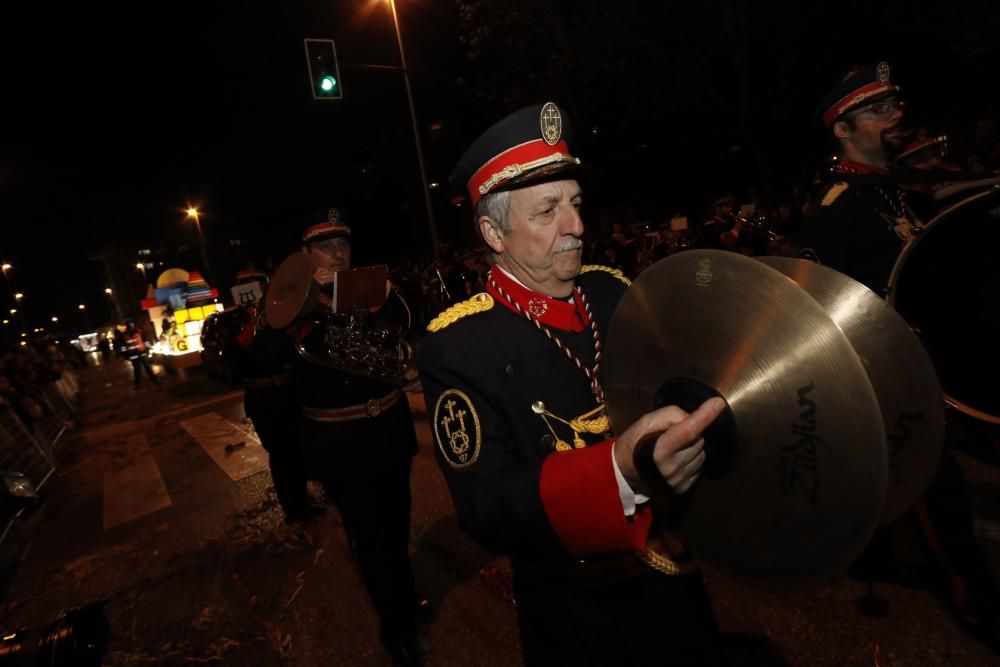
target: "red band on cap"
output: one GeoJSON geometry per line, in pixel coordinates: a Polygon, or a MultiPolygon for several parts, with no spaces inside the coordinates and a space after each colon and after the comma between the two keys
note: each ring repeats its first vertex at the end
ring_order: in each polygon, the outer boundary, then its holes
{"type": "Polygon", "coordinates": [[[872,82],[853,91],[836,102],[823,115],[824,126],[830,127],[843,113],[873,97],[889,92],[895,92],[899,90],[898,86],[888,83],[872,82]]]}
{"type": "Polygon", "coordinates": [[[301,240],[304,244],[321,237],[334,236],[350,236],[350,228],[343,224],[321,223],[308,227],[305,231],[301,240]]]}
{"type": "Polygon", "coordinates": [[[566,161],[575,161],[569,154],[569,150],[565,141],[559,141],[552,146],[540,138],[513,147],[494,157],[475,172],[468,181],[467,188],[473,206],[485,194],[490,192],[511,179],[521,174],[523,170],[535,168],[530,163],[559,155],[565,156],[566,161]]]}

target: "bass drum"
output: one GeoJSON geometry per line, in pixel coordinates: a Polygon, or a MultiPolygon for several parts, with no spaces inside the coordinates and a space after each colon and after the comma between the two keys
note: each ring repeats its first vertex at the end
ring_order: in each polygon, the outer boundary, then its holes
{"type": "Polygon", "coordinates": [[[888,301],[919,335],[936,367],[947,402],[967,415],[1000,425],[1000,271],[1000,190],[996,186],[950,206],[937,215],[920,234],[906,245],[897,260],[890,277],[888,301]]]}

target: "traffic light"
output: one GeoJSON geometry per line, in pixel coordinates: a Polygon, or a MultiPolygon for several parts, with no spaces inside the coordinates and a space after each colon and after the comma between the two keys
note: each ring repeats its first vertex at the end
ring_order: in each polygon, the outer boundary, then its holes
{"type": "Polygon", "coordinates": [[[326,39],[305,39],[304,42],[313,99],[342,99],[343,94],[334,41],[326,39]]]}

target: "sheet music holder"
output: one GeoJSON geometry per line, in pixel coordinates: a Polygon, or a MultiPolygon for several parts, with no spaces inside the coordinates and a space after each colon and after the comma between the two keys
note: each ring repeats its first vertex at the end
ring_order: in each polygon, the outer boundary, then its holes
{"type": "Polygon", "coordinates": [[[387,291],[388,269],[387,264],[339,271],[334,273],[332,304],[332,310],[336,313],[347,313],[361,309],[373,311],[378,310],[386,301],[387,291]]]}

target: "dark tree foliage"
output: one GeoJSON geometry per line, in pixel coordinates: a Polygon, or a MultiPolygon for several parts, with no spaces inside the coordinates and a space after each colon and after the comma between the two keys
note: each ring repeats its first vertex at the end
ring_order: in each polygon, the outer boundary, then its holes
{"type": "MultiPolygon", "coordinates": [[[[650,197],[652,207],[664,197],[679,197],[690,203],[730,189],[759,189],[777,196],[810,179],[813,168],[827,149],[826,138],[815,117],[815,108],[839,74],[852,65],[885,58],[895,61],[912,98],[925,110],[913,114],[923,124],[956,109],[940,103],[946,96],[968,97],[958,82],[968,80],[970,60],[997,50],[999,10],[987,0],[961,0],[957,3],[861,2],[750,3],[746,0],[643,2],[639,0],[456,0],[460,12],[461,40],[467,55],[462,82],[486,121],[491,121],[525,104],[553,98],[566,108],[577,125],[576,150],[598,159],[611,186],[629,201],[650,197]]],[[[991,107],[980,94],[976,108],[991,107]]]]}

